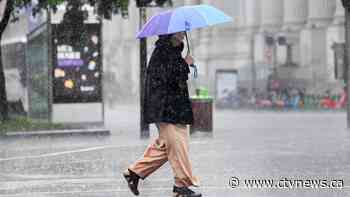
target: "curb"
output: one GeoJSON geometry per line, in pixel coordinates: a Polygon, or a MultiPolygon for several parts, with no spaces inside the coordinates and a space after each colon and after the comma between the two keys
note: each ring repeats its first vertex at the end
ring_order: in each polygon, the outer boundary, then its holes
{"type": "Polygon", "coordinates": [[[65,129],[63,130],[54,130],[40,131],[36,131],[16,132],[6,132],[5,135],[7,137],[20,137],[39,136],[49,136],[68,135],[110,135],[110,130],[106,129],[65,129]]]}

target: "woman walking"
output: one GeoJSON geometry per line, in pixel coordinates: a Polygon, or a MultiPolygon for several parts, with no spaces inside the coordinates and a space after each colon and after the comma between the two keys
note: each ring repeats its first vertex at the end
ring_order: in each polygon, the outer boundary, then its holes
{"type": "Polygon", "coordinates": [[[169,160],[174,176],[174,185],[173,189],[174,197],[201,197],[201,194],[195,192],[189,189],[190,186],[199,186],[199,181],[192,173],[192,168],[189,156],[189,132],[188,125],[192,124],[193,120],[193,114],[187,86],[188,74],[190,73],[189,66],[193,64],[193,58],[188,54],[184,59],[181,54],[184,48],[183,40],[186,32],[180,32],[175,34],[161,35],[156,43],[156,47],[151,57],[147,70],[147,75],[145,85],[145,93],[143,111],[145,122],[150,124],[155,123],[158,129],[159,137],[151,144],[147,148],[144,153],[143,157],[130,166],[123,174],[133,194],[139,195],[138,186],[139,179],[145,179],[169,160]]]}

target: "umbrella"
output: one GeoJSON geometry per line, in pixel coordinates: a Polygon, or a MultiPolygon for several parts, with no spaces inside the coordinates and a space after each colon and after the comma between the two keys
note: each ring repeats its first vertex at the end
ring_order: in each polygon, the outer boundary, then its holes
{"type": "MultiPolygon", "coordinates": [[[[142,38],[149,37],[157,35],[162,35],[174,33],[179,32],[185,32],[193,30],[191,29],[201,28],[218,24],[232,21],[232,18],[226,15],[226,14],[214,7],[209,5],[196,5],[192,6],[185,6],[177,8],[173,10],[164,11],[154,16],[145,24],[137,35],[137,38],[142,38]]],[[[188,45],[188,39],[186,34],[187,47],[188,45]]],[[[189,46],[188,49],[189,52],[189,46]]]]}
{"type": "MultiPolygon", "coordinates": [[[[218,24],[232,21],[232,18],[213,6],[203,4],[201,5],[185,6],[181,7],[171,10],[165,11],[153,16],[142,28],[137,34],[137,38],[142,38],[149,37],[157,35],[161,35],[170,34],[178,32],[186,32],[187,49],[187,53],[190,54],[189,42],[188,39],[187,32],[197,28],[201,28],[218,24]]],[[[197,70],[195,64],[190,66],[195,68],[195,79],[197,75],[197,70]]]]}

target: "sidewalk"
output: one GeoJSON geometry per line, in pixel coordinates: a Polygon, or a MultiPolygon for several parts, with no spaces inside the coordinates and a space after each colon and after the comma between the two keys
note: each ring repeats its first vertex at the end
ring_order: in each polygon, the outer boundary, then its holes
{"type": "MultiPolygon", "coordinates": [[[[201,180],[200,190],[204,197],[330,197],[350,196],[350,131],[345,129],[346,123],[345,113],[337,113],[291,112],[287,113],[265,112],[257,113],[225,110],[214,112],[214,133],[196,133],[190,137],[190,154],[193,166],[194,174],[199,176],[201,180]],[[318,189],[294,188],[290,189],[262,188],[248,188],[243,185],[243,179],[279,179],[283,178],[296,179],[344,179],[346,186],[342,189],[318,189]],[[231,188],[230,181],[232,177],[239,177],[242,185],[236,188],[231,188]]],[[[132,196],[120,174],[126,167],[141,156],[148,143],[154,139],[157,135],[155,128],[151,126],[151,138],[143,140],[139,139],[138,108],[131,106],[120,106],[106,113],[106,128],[110,129],[112,135],[99,138],[92,136],[71,136],[4,140],[0,141],[1,148],[0,157],[0,195],[22,197],[48,196],[53,197],[74,197],[78,195],[82,197],[92,197],[111,196],[126,197],[132,196]]],[[[171,196],[173,179],[170,167],[168,163],[140,184],[141,197],[160,197],[171,196]]]]}
{"type": "Polygon", "coordinates": [[[39,136],[48,136],[67,135],[110,135],[110,130],[101,128],[98,128],[94,129],[73,129],[53,130],[49,130],[33,131],[13,132],[6,132],[5,135],[7,137],[20,137],[39,136]]]}

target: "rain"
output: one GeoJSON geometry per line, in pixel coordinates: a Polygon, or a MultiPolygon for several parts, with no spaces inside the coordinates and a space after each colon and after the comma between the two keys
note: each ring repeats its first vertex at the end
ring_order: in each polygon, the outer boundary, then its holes
{"type": "MultiPolygon", "coordinates": [[[[344,0],[129,0],[103,1],[68,0],[60,1],[16,1],[11,16],[7,12],[10,0],[0,0],[0,31],[6,19],[8,23],[1,36],[0,105],[0,197],[123,197],[134,196],[124,172],[143,158],[150,157],[149,148],[153,146],[159,151],[165,148],[166,162],[157,170],[138,182],[139,196],[150,197],[179,196],[195,196],[176,193],[175,189],[183,160],[170,156],[171,143],[161,146],[166,131],[177,147],[189,145],[190,172],[201,180],[199,187],[187,186],[200,196],[285,197],[350,197],[350,109],[348,105],[348,48],[350,33],[344,26],[350,24],[350,1],[344,0]],[[182,23],[176,21],[176,10],[181,10],[182,23]],[[179,49],[180,57],[171,53],[179,49]]],[[[179,147],[174,153],[186,154],[179,147]]]]}

